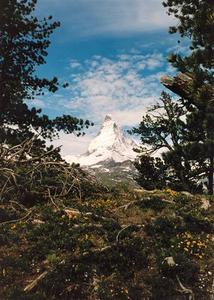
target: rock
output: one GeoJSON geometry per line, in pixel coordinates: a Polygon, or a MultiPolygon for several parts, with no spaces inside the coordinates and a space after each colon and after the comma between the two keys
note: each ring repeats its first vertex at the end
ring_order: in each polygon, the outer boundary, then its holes
{"type": "Polygon", "coordinates": [[[64,210],[68,217],[70,218],[74,218],[80,215],[81,214],[80,211],[76,210],[68,209],[66,209],[64,210]]]}
{"type": "Polygon", "coordinates": [[[211,207],[209,200],[205,198],[202,198],[201,201],[202,203],[201,208],[206,210],[209,209],[210,205],[211,207]]]}
{"type": "Polygon", "coordinates": [[[136,188],[135,187],[134,192],[141,194],[144,194],[145,193],[145,189],[141,188],[136,188]]]}
{"type": "Polygon", "coordinates": [[[34,219],[33,221],[32,219],[32,224],[37,224],[35,225],[39,224],[38,225],[46,223],[43,221],[38,219],[34,219]]]}
{"type": "Polygon", "coordinates": [[[164,263],[165,262],[171,267],[177,266],[176,265],[176,264],[172,256],[168,257],[166,257],[163,262],[164,263]]]}
{"type": "Polygon", "coordinates": [[[179,193],[187,197],[193,197],[193,194],[190,193],[186,191],[182,191],[179,193]]]}

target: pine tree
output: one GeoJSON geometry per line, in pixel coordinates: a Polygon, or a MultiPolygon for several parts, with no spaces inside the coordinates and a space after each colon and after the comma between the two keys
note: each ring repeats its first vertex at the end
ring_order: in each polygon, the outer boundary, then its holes
{"type": "Polygon", "coordinates": [[[163,188],[167,185],[176,189],[182,190],[183,189],[191,191],[197,191],[197,184],[191,179],[193,176],[192,167],[184,150],[184,138],[187,131],[187,126],[185,121],[185,117],[187,112],[185,108],[180,102],[173,100],[169,94],[162,92],[159,102],[151,107],[143,118],[139,126],[131,131],[131,133],[140,135],[142,144],[148,147],[142,149],[142,153],[134,164],[140,173],[138,181],[145,182],[144,177],[148,177],[148,172],[152,174],[151,170],[155,168],[156,170],[153,174],[158,174],[157,169],[160,168],[159,176],[153,177],[152,181],[154,181],[153,185],[158,186],[163,188]],[[163,160],[154,167],[155,161],[149,158],[150,154],[155,154],[160,151],[162,152],[163,160]],[[150,164],[151,168],[142,166],[147,159],[146,164],[150,164]]]}
{"type": "MultiPolygon", "coordinates": [[[[47,50],[50,44],[50,37],[54,30],[61,25],[59,22],[53,22],[51,16],[40,20],[36,17],[34,13],[37,1],[35,0],[1,0],[0,3],[0,142],[12,144],[23,141],[23,140],[32,136],[34,131],[40,131],[40,135],[44,138],[51,138],[61,130],[67,133],[78,132],[85,126],[89,126],[89,122],[78,119],[69,115],[64,115],[51,120],[47,115],[41,114],[41,109],[31,108],[26,104],[36,97],[43,94],[45,89],[49,92],[56,92],[60,85],[59,80],[55,77],[51,79],[43,78],[39,78],[36,72],[36,67],[45,63],[45,57],[48,55],[47,50]]],[[[62,84],[65,88],[68,84],[62,84]]]]}
{"type": "MultiPolygon", "coordinates": [[[[200,175],[208,178],[208,188],[209,194],[213,194],[214,151],[214,79],[213,75],[214,65],[214,27],[213,2],[202,0],[168,0],[162,4],[168,8],[168,15],[174,15],[179,21],[178,25],[170,28],[170,33],[178,33],[183,38],[188,38],[190,41],[190,54],[183,56],[174,53],[169,57],[169,61],[179,72],[173,79],[165,75],[161,80],[164,85],[178,96],[177,105],[170,100],[166,103],[167,96],[165,95],[164,105],[162,108],[168,117],[165,118],[161,115],[155,118],[147,116],[142,121],[137,131],[141,136],[142,142],[152,146],[152,149],[166,147],[167,150],[163,156],[165,163],[171,166],[185,189],[192,191],[196,191],[195,182],[200,175]],[[180,115],[178,116],[175,107],[180,107],[180,115]],[[174,107],[170,116],[170,101],[174,107]]],[[[162,107],[156,107],[157,110],[162,107]]]]}
{"type": "MultiPolygon", "coordinates": [[[[178,25],[170,28],[170,32],[174,33],[178,32],[182,38],[185,37],[189,38],[191,43],[190,47],[191,53],[183,57],[176,54],[172,54],[169,60],[176,69],[185,75],[182,77],[188,79],[176,84],[176,77],[173,81],[173,85],[164,84],[171,90],[181,97],[180,101],[189,111],[186,122],[189,129],[184,137],[185,147],[183,147],[187,155],[195,164],[200,163],[199,170],[204,172],[208,179],[208,186],[209,194],[213,194],[214,158],[214,29],[214,2],[205,0],[169,0],[163,3],[168,9],[168,14],[174,15],[179,21],[178,25]]],[[[181,75],[177,76],[182,79],[181,75]]]]}

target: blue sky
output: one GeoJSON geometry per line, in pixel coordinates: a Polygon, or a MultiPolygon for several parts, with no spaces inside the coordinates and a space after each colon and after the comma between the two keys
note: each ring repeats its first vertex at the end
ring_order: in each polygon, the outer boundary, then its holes
{"type": "Polygon", "coordinates": [[[34,105],[42,108],[44,112],[53,117],[65,113],[94,121],[95,125],[83,138],[77,138],[71,134],[67,136],[62,133],[59,141],[55,141],[55,145],[63,144],[62,151],[63,155],[81,153],[85,151],[89,142],[97,132],[102,121],[107,113],[112,114],[113,118],[124,127],[133,126],[139,123],[148,106],[157,101],[163,87],[159,83],[160,77],[165,73],[172,74],[173,70],[167,61],[167,56],[171,51],[180,52],[186,49],[185,45],[177,45],[176,37],[168,34],[168,26],[177,22],[167,15],[159,0],[38,0],[37,15],[42,16],[53,15],[54,19],[61,21],[61,26],[52,37],[52,42],[47,59],[47,64],[39,68],[38,72],[42,75],[50,77],[55,75],[63,82],[69,82],[69,87],[65,90],[61,89],[54,94],[48,94],[33,101],[34,105]]]}

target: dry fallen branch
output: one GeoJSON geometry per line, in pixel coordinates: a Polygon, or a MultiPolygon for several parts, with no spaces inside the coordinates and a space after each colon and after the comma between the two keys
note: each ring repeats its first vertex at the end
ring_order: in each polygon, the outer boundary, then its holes
{"type": "MultiPolygon", "coordinates": [[[[57,149],[52,149],[46,152],[42,151],[40,155],[32,155],[32,149],[37,137],[37,136],[11,147],[0,144],[0,199],[3,201],[9,201],[30,194],[35,195],[30,198],[40,201],[38,199],[45,199],[53,204],[58,210],[64,207],[63,201],[69,199],[73,200],[78,198],[81,202],[86,194],[95,192],[98,193],[104,190],[104,187],[93,176],[88,174],[77,167],[70,165],[63,161],[56,161],[50,158],[51,153],[57,149]]],[[[28,196],[26,196],[26,201],[28,201],[28,196]]]]}
{"type": "Polygon", "coordinates": [[[143,224],[132,224],[128,225],[121,225],[122,228],[118,233],[116,237],[116,241],[118,244],[121,233],[128,229],[132,228],[133,231],[136,231],[140,229],[144,228],[145,225],[143,224]]]}
{"type": "MultiPolygon", "coordinates": [[[[125,210],[125,211],[129,209],[132,206],[134,206],[144,202],[146,200],[148,200],[152,202],[153,200],[149,197],[145,197],[147,198],[144,198],[140,200],[136,200],[129,202],[126,204],[118,207],[113,210],[115,212],[121,209],[125,210]]],[[[162,202],[170,204],[175,204],[175,202],[170,200],[165,199],[161,199],[162,202]]]]}
{"type": "Polygon", "coordinates": [[[113,210],[114,212],[119,210],[122,209],[126,211],[126,210],[132,206],[136,205],[136,204],[141,202],[144,200],[137,200],[129,202],[126,204],[118,207],[113,210]]]}
{"type": "Polygon", "coordinates": [[[91,212],[86,212],[88,213],[83,213],[84,216],[90,216],[95,218],[100,219],[104,221],[113,221],[114,222],[115,221],[114,218],[109,217],[105,217],[100,215],[95,214],[91,212]]]}
{"type": "Polygon", "coordinates": [[[52,204],[58,209],[56,210],[60,210],[60,208],[54,201],[52,196],[51,195],[50,189],[47,189],[47,195],[48,199],[50,199],[52,204]]]}
{"type": "Polygon", "coordinates": [[[192,290],[185,287],[184,286],[181,282],[178,276],[176,276],[176,278],[178,282],[179,286],[179,287],[182,289],[178,291],[181,293],[187,295],[189,295],[188,300],[195,300],[195,298],[194,294],[192,290]]]}
{"type": "Polygon", "coordinates": [[[24,292],[27,292],[25,293],[32,291],[42,279],[46,277],[48,273],[48,271],[45,271],[41,274],[34,280],[24,288],[24,292]]]}
{"type": "Polygon", "coordinates": [[[32,208],[26,215],[18,219],[12,220],[7,221],[0,223],[0,226],[9,224],[14,223],[16,223],[22,221],[26,219],[32,214],[33,210],[32,208]]]}
{"type": "Polygon", "coordinates": [[[92,251],[86,252],[82,254],[82,257],[86,257],[90,255],[99,254],[104,252],[110,249],[116,245],[115,243],[110,245],[109,245],[99,249],[96,249],[92,251]]]}
{"type": "Polygon", "coordinates": [[[127,229],[131,227],[132,227],[132,225],[128,225],[126,226],[119,231],[116,237],[116,242],[119,242],[119,238],[121,233],[125,231],[127,229]]]}

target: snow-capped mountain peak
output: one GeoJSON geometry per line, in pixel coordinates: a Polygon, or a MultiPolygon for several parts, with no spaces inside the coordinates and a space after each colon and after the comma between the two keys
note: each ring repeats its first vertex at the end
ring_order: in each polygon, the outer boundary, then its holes
{"type": "Polygon", "coordinates": [[[78,156],[74,157],[68,156],[64,158],[70,163],[73,162],[78,163],[83,166],[92,166],[96,165],[100,163],[111,161],[118,162],[122,162],[128,160],[134,160],[136,153],[132,150],[138,146],[133,140],[125,136],[124,132],[120,128],[115,122],[110,115],[106,115],[106,116],[98,134],[91,142],[89,145],[88,150],[85,154],[78,156]]]}

